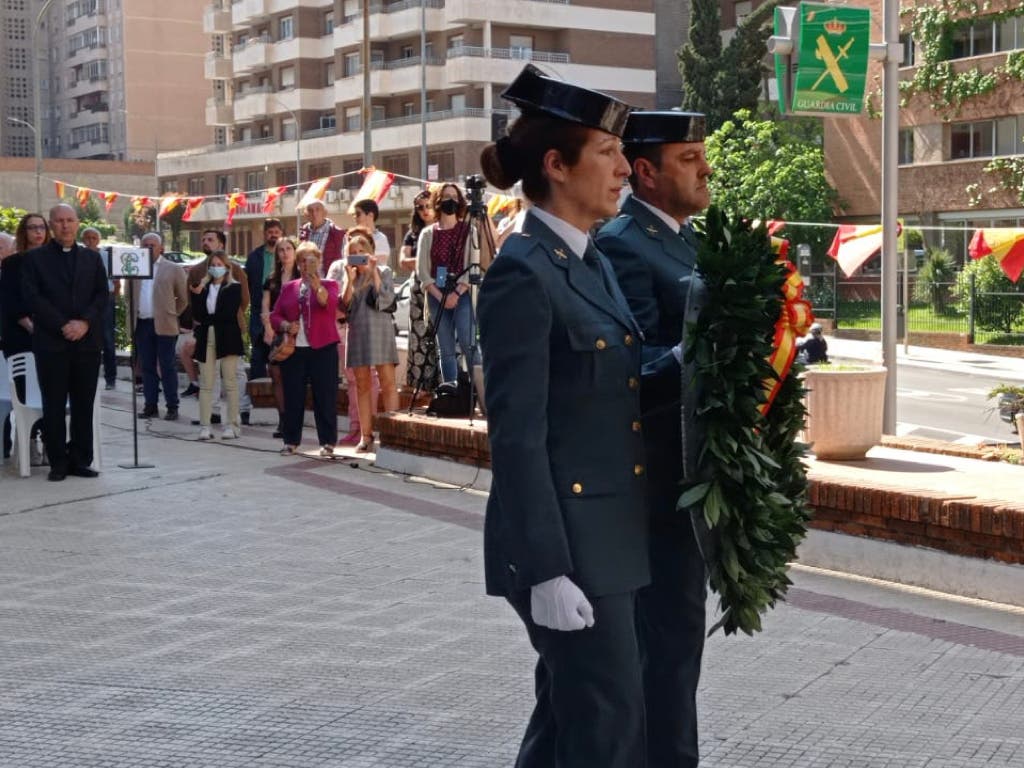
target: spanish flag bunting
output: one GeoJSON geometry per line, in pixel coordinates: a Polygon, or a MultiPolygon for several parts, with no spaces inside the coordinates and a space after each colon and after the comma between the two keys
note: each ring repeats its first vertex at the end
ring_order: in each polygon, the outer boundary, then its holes
{"type": "Polygon", "coordinates": [[[366,170],[366,176],[362,185],[354,197],[353,201],[348,210],[349,215],[355,212],[355,202],[370,199],[379,204],[394,182],[394,174],[375,169],[371,167],[366,170]]]}
{"type": "Polygon", "coordinates": [[[106,213],[110,214],[109,213],[113,205],[118,198],[120,193],[114,192],[103,192],[102,196],[104,200],[106,213]]]}
{"type": "Polygon", "coordinates": [[[513,196],[500,194],[495,194],[488,200],[487,207],[487,213],[489,217],[494,218],[500,213],[504,213],[508,211],[515,205],[517,198],[513,196]]]}
{"type": "Polygon", "coordinates": [[[790,244],[788,239],[772,235],[770,238],[773,253],[778,257],[785,259],[788,255],[789,246],[790,244]]]}
{"type": "Polygon", "coordinates": [[[151,198],[144,196],[135,196],[131,198],[131,204],[134,210],[138,211],[145,207],[151,206],[151,198]]]}
{"type": "Polygon", "coordinates": [[[162,218],[175,210],[182,203],[182,198],[177,195],[167,195],[161,199],[160,205],[157,213],[158,218],[162,218]]]}
{"type": "Polygon", "coordinates": [[[59,199],[63,199],[65,195],[65,183],[59,180],[55,182],[55,187],[56,195],[59,199]]]}
{"type": "Polygon", "coordinates": [[[304,208],[314,201],[322,201],[332,180],[331,176],[330,177],[320,178],[314,181],[301,199],[298,205],[299,208],[304,208]]]}
{"type": "Polygon", "coordinates": [[[190,221],[193,214],[202,204],[206,198],[199,196],[201,197],[190,197],[186,199],[185,209],[182,215],[182,221],[186,222],[190,221]]]}
{"type": "Polygon", "coordinates": [[[769,235],[776,235],[786,224],[785,220],[780,220],[772,219],[767,222],[767,230],[769,235]]]}
{"type": "Polygon", "coordinates": [[[238,209],[246,205],[246,198],[243,192],[237,192],[229,195],[227,201],[227,216],[225,220],[225,226],[231,226],[235,215],[238,209]]]}
{"type": "Polygon", "coordinates": [[[76,193],[76,196],[79,206],[83,208],[87,205],[91,194],[91,189],[84,187],[79,187],[76,193]]]}
{"type": "MultiPolygon", "coordinates": [[[[855,272],[872,256],[882,247],[883,230],[881,225],[839,225],[837,232],[827,253],[838,262],[845,275],[849,278],[855,272]]],[[[898,225],[897,234],[902,229],[898,225]]]]}
{"type": "Polygon", "coordinates": [[[279,186],[275,188],[265,190],[265,195],[263,203],[263,209],[264,213],[268,214],[272,213],[278,200],[286,190],[286,186],[279,186]]]}
{"type": "Polygon", "coordinates": [[[979,259],[991,254],[998,262],[1002,270],[1011,281],[1016,283],[1024,269],[1024,229],[1002,228],[989,228],[976,230],[969,244],[968,252],[973,259],[979,259]]]}

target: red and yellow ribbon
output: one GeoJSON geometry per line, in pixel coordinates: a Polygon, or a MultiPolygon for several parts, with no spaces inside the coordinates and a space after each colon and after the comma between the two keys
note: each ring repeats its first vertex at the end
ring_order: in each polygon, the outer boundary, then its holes
{"type": "Polygon", "coordinates": [[[787,276],[782,288],[784,299],[779,318],[775,324],[775,331],[772,344],[773,350],[767,360],[776,373],[776,377],[764,380],[767,401],[758,407],[763,414],[767,411],[781,387],[782,382],[789,373],[797,354],[797,342],[807,333],[814,318],[811,304],[803,298],[804,285],[802,277],[793,264],[785,259],[775,261],[787,270],[787,276]]]}

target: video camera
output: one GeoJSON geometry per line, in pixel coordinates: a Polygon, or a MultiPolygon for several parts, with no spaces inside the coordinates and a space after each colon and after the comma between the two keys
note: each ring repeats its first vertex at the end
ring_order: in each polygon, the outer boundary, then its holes
{"type": "Polygon", "coordinates": [[[465,182],[467,194],[469,202],[468,211],[470,215],[486,215],[486,207],[484,203],[484,193],[486,186],[486,182],[484,178],[478,174],[474,174],[467,177],[465,182]]]}

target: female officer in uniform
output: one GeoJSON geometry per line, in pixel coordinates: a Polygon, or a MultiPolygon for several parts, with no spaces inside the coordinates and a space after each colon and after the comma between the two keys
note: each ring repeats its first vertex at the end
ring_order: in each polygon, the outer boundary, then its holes
{"type": "Polygon", "coordinates": [[[481,157],[484,174],[493,185],[504,190],[521,178],[525,195],[533,202],[520,234],[511,235],[487,273],[479,295],[479,312],[493,478],[484,527],[487,593],[506,597],[523,621],[539,658],[535,674],[537,701],[518,755],[517,767],[635,768],[644,764],[644,714],[640,663],[634,621],[635,592],[649,582],[646,517],[644,511],[644,463],[639,411],[640,336],[610,267],[586,234],[597,219],[613,215],[629,168],[619,147],[629,107],[609,96],[554,80],[529,64],[502,96],[518,105],[522,114],[505,137],[485,148],[481,157]]]}

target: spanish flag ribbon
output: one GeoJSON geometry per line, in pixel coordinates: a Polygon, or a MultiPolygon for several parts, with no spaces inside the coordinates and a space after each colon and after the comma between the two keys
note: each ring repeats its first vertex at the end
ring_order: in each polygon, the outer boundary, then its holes
{"type": "Polygon", "coordinates": [[[349,206],[348,213],[352,215],[355,211],[355,202],[370,199],[379,204],[394,182],[394,174],[377,170],[371,166],[363,171],[366,175],[363,184],[353,198],[353,203],[349,206]]]}
{"type": "MultiPolygon", "coordinates": [[[[882,247],[883,235],[883,227],[879,225],[839,225],[838,229],[832,243],[826,253],[836,260],[848,278],[882,247]]],[[[902,228],[898,223],[897,228],[897,235],[901,232],[902,228]]]]}
{"type": "Polygon", "coordinates": [[[80,207],[83,208],[87,205],[92,191],[86,187],[79,187],[76,193],[77,200],[80,207]]]}
{"type": "Polygon", "coordinates": [[[225,226],[231,226],[235,215],[238,209],[246,205],[246,198],[243,192],[236,192],[228,195],[227,206],[227,216],[225,220],[225,226]]]}
{"type": "Polygon", "coordinates": [[[190,197],[185,200],[185,209],[182,215],[181,220],[185,222],[191,221],[191,218],[194,212],[203,204],[205,197],[200,196],[198,197],[190,197]]]}
{"type": "Polygon", "coordinates": [[[786,279],[782,287],[783,301],[779,317],[776,322],[772,345],[773,349],[768,361],[777,376],[764,380],[764,387],[767,399],[759,407],[762,413],[767,411],[781,387],[782,382],[790,372],[797,353],[797,343],[807,332],[814,319],[811,303],[803,298],[804,285],[802,277],[794,265],[786,259],[780,259],[775,262],[784,267],[787,273],[786,279]]]}
{"type": "Polygon", "coordinates": [[[119,193],[115,192],[105,192],[101,194],[104,200],[106,213],[109,214],[112,207],[115,202],[119,197],[119,193]]]}
{"type": "Polygon", "coordinates": [[[516,204],[517,198],[513,196],[500,194],[494,194],[489,199],[487,205],[487,213],[489,217],[493,218],[499,214],[508,211],[516,204]]]}
{"type": "Polygon", "coordinates": [[[998,262],[1002,270],[1011,281],[1016,283],[1024,269],[1024,229],[1002,228],[988,228],[976,230],[968,246],[969,255],[974,259],[979,259],[991,254],[998,262]]]}
{"type": "Polygon", "coordinates": [[[278,200],[286,190],[286,186],[278,186],[278,187],[265,190],[265,195],[263,203],[263,209],[264,213],[268,214],[272,213],[278,200]]]}
{"type": "Polygon", "coordinates": [[[303,209],[315,201],[322,201],[332,180],[332,177],[323,177],[315,180],[300,200],[298,207],[303,209]]]}
{"type": "Polygon", "coordinates": [[[180,196],[171,194],[162,198],[160,204],[157,214],[158,218],[162,218],[174,211],[181,203],[182,199],[180,196]]]}
{"type": "Polygon", "coordinates": [[[56,195],[59,199],[63,199],[65,195],[66,188],[65,187],[65,182],[57,180],[55,183],[55,187],[56,195]]]}
{"type": "Polygon", "coordinates": [[[131,204],[134,210],[137,212],[143,208],[151,206],[151,198],[144,196],[135,196],[131,198],[131,204]]]}

